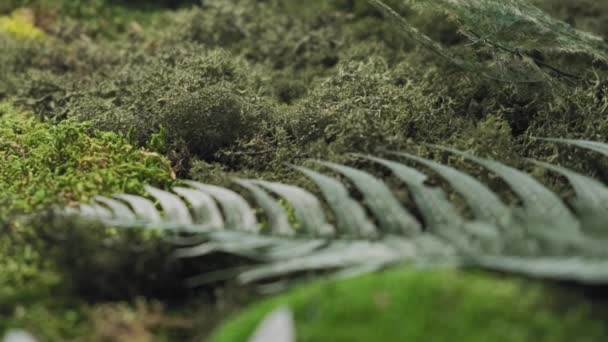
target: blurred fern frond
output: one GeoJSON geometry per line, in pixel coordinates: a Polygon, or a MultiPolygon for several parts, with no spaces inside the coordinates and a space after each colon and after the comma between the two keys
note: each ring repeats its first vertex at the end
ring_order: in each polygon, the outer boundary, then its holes
{"type": "Polygon", "coordinates": [[[461,33],[468,38],[476,52],[489,51],[491,57],[477,58],[475,55],[463,58],[421,32],[381,0],[367,0],[373,5],[397,21],[410,38],[458,66],[493,79],[512,82],[533,82],[550,81],[557,77],[572,79],[580,78],[571,67],[559,58],[564,55],[575,55],[584,56],[604,64],[608,62],[608,44],[600,37],[574,28],[567,23],[552,17],[526,0],[404,0],[414,8],[423,13],[441,13],[457,25],[461,33]]]}
{"type": "MultiPolygon", "coordinates": [[[[147,198],[122,194],[112,198],[98,197],[94,203],[61,210],[62,215],[101,222],[108,226],[163,229],[179,236],[176,255],[181,258],[198,258],[216,251],[245,257],[255,262],[251,267],[193,278],[192,285],[235,275],[243,282],[253,282],[312,271],[331,271],[343,276],[367,272],[403,262],[473,266],[563,280],[573,280],[586,283],[608,283],[608,188],[598,181],[564,167],[537,161],[530,162],[567,178],[577,196],[568,205],[558,196],[528,174],[493,160],[482,159],[453,149],[436,147],[450,153],[458,154],[488,170],[503,180],[521,201],[519,206],[508,205],[491,189],[473,177],[454,168],[409,154],[395,153],[395,157],[422,165],[445,180],[465,201],[473,217],[468,219],[449,199],[443,188],[427,185],[427,175],[403,162],[364,155],[354,155],[387,169],[407,187],[414,206],[406,209],[386,183],[367,172],[343,165],[319,161],[317,165],[339,175],[353,185],[362,200],[356,200],[349,189],[337,178],[302,167],[295,167],[320,187],[321,198],[299,187],[267,181],[236,179],[236,183],[253,199],[255,206],[234,190],[191,181],[168,192],[150,187],[146,189],[159,206],[147,198]],[[299,228],[293,229],[286,209],[279,201],[286,201],[295,213],[299,228]],[[265,226],[259,223],[253,208],[260,208],[267,219],[265,226]]],[[[608,156],[608,144],[578,140],[549,139],[553,142],[588,149],[608,156]]]]}

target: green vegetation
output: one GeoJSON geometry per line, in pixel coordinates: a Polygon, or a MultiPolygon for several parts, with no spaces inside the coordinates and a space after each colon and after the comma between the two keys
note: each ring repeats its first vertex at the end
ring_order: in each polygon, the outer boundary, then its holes
{"type": "MultiPolygon", "coordinates": [[[[566,178],[574,194],[567,202],[525,173],[494,160],[481,158],[453,149],[434,147],[439,152],[444,151],[482,167],[503,181],[522,204],[513,207],[506,203],[488,186],[455,168],[409,154],[394,154],[388,159],[365,155],[355,155],[359,159],[373,162],[389,170],[399,183],[389,184],[365,171],[339,164],[315,160],[316,167],[327,169],[349,181],[360,198],[351,195],[346,184],[331,176],[303,167],[295,167],[319,187],[323,199],[299,187],[283,183],[255,180],[235,179],[234,183],[246,188],[255,201],[251,208],[246,199],[227,189],[197,182],[185,182],[188,188],[172,188],[174,194],[150,187],[145,190],[158,201],[167,218],[162,223],[157,220],[164,214],[152,208],[152,204],[142,197],[122,198],[131,208],[95,213],[88,207],[75,212],[68,211],[66,219],[82,217],[111,226],[134,228],[148,226],[171,231],[182,230],[200,239],[177,250],[176,256],[184,258],[200,258],[219,251],[237,256],[245,256],[259,263],[242,271],[228,272],[228,278],[234,276],[247,283],[287,276],[294,278],[299,274],[312,271],[369,272],[406,260],[431,264],[453,263],[463,266],[475,266],[561,281],[575,281],[591,285],[606,282],[608,278],[608,255],[605,249],[608,188],[594,179],[563,167],[533,160],[529,162],[566,178]],[[402,160],[414,161],[437,173],[448,185],[445,189],[427,184],[429,176],[405,164],[402,160]],[[413,201],[404,209],[391,189],[399,189],[405,186],[413,201]],[[452,191],[462,197],[472,217],[467,216],[464,208],[457,208],[449,198],[447,191],[452,191]],[[260,207],[264,224],[258,224],[252,207],[260,207]],[[326,219],[328,210],[334,219],[326,219]],[[224,230],[227,234],[216,234],[218,230],[224,230]]],[[[545,139],[551,142],[574,146],[608,156],[608,144],[581,140],[545,139]]],[[[195,276],[195,283],[206,283],[207,275],[195,276]]],[[[92,205],[104,205],[104,200],[98,201],[92,205]]]]}
{"type": "Polygon", "coordinates": [[[605,327],[599,319],[589,319],[589,307],[579,303],[575,306],[568,306],[568,300],[577,300],[570,295],[540,287],[536,284],[514,279],[501,279],[477,273],[462,273],[449,270],[431,272],[425,271],[408,270],[387,272],[343,281],[322,282],[311,286],[298,288],[288,293],[255,304],[221,327],[210,340],[216,342],[235,342],[246,341],[262,318],[272,310],[283,305],[289,306],[294,312],[298,342],[326,341],[330,336],[332,341],[414,341],[418,340],[449,341],[460,340],[475,341],[602,341],[606,335],[605,327]]]}
{"type": "Polygon", "coordinates": [[[0,31],[3,31],[16,37],[23,40],[30,39],[39,39],[44,36],[44,32],[38,28],[34,26],[32,17],[33,13],[31,11],[23,9],[25,10],[15,11],[9,16],[0,17],[0,31]]]}
{"type": "MultiPolygon", "coordinates": [[[[583,66],[582,81],[566,82],[567,92],[555,91],[551,85],[501,83],[483,78],[452,65],[409,40],[396,25],[363,1],[328,4],[320,0],[307,4],[244,1],[216,2],[202,7],[163,13],[144,29],[126,34],[120,39],[81,40],[78,26],[59,33],[45,42],[17,43],[11,37],[4,37],[9,52],[3,57],[6,77],[0,84],[0,91],[33,109],[38,115],[57,118],[73,117],[79,120],[91,120],[94,128],[131,134],[141,146],[163,127],[168,141],[166,153],[180,177],[196,179],[221,179],[226,172],[242,175],[260,175],[272,179],[297,181],[297,176],[282,165],[322,156],[341,162],[345,152],[372,152],[376,149],[410,150],[423,143],[441,143],[474,151],[489,150],[493,140],[487,138],[483,122],[503,122],[510,131],[503,131],[504,151],[495,151],[496,155],[513,156],[509,161],[519,162],[522,156],[551,160],[557,157],[542,143],[530,148],[530,136],[563,137],[598,139],[606,134],[606,126],[603,118],[606,108],[603,79],[605,72],[601,65],[589,65],[586,58],[568,57],[569,66],[583,66]],[[210,111],[230,113],[222,122],[210,111]],[[210,176],[207,164],[224,171],[210,176]],[[202,117],[196,122],[189,121],[187,112],[202,117]],[[194,104],[201,110],[191,111],[194,104]]],[[[403,8],[400,13],[455,54],[466,54],[470,49],[451,23],[435,14],[421,16],[403,8]]],[[[594,169],[587,154],[577,161],[587,171],[594,169]]]]}
{"type": "Polygon", "coordinates": [[[98,36],[116,39],[125,33],[140,29],[142,25],[151,25],[165,7],[174,8],[190,6],[199,2],[195,0],[60,0],[5,0],[0,6],[0,14],[9,13],[17,8],[32,8],[36,13],[36,21],[39,26],[50,31],[59,31],[76,26],[87,34],[93,36],[98,36]]]}
{"type": "MultiPolygon", "coordinates": [[[[2,101],[0,108],[0,218],[0,293],[1,310],[0,330],[16,327],[24,327],[51,340],[59,340],[82,335],[87,330],[86,306],[82,300],[71,297],[66,280],[79,276],[92,281],[102,279],[91,277],[88,270],[81,269],[79,273],[64,275],[57,262],[72,259],[86,260],[77,248],[86,248],[81,244],[88,239],[77,239],[77,234],[71,234],[74,244],[64,244],[49,238],[60,235],[61,230],[52,228],[49,221],[45,221],[48,231],[44,232],[29,224],[7,221],[8,217],[18,214],[29,214],[46,208],[50,205],[71,205],[101,194],[112,194],[118,191],[141,192],[145,184],[154,183],[160,186],[172,182],[170,164],[158,154],[137,149],[128,144],[125,138],[113,133],[97,132],[90,129],[88,124],[65,121],[56,124],[40,122],[30,114],[2,101]]],[[[103,239],[103,235],[89,236],[83,231],[80,237],[103,239]]]]}
{"type": "Polygon", "coordinates": [[[108,133],[90,130],[90,124],[65,121],[56,124],[40,122],[25,112],[19,111],[7,102],[0,104],[0,156],[3,166],[0,172],[0,186],[3,190],[0,196],[0,215],[5,217],[12,212],[29,213],[42,209],[52,204],[67,205],[89,200],[100,194],[111,194],[121,190],[133,193],[141,193],[145,184],[151,183],[162,186],[171,181],[171,169],[167,161],[158,154],[137,149],[131,146],[124,137],[114,133],[108,133]]]}
{"type": "MultiPolygon", "coordinates": [[[[311,160],[321,159],[366,170],[383,180],[426,231],[439,218],[421,210],[409,184],[401,182],[383,166],[351,156],[351,152],[387,157],[386,150],[402,151],[464,171],[492,189],[508,209],[519,208],[528,199],[491,172],[456,155],[437,151],[426,144],[441,144],[506,164],[528,173],[572,206],[585,232],[601,238],[604,202],[593,208],[582,205],[565,176],[525,160],[529,158],[563,167],[606,183],[608,162],[589,150],[537,139],[544,137],[607,141],[608,71],[605,60],[608,31],[608,6],[600,1],[550,0],[468,1],[466,6],[443,0],[385,0],[395,13],[388,13],[364,0],[220,0],[216,1],[174,0],[0,0],[0,273],[0,330],[22,326],[45,340],[183,340],[204,338],[224,312],[233,310],[232,297],[242,298],[248,291],[225,295],[224,283],[207,285],[200,289],[184,289],[182,279],[219,270],[211,278],[230,279],[239,273],[230,268],[250,264],[252,255],[234,257],[234,246],[256,240],[219,241],[208,238],[229,252],[176,261],[172,256],[174,246],[159,232],[106,228],[92,221],[66,221],[46,211],[50,206],[71,207],[116,193],[145,194],[145,184],[169,191],[179,177],[233,189],[254,204],[251,194],[233,182],[234,177],[272,181],[298,186],[323,199],[314,181],[289,165],[315,167],[311,160]]],[[[303,337],[356,332],[363,316],[383,305],[384,299],[369,300],[379,287],[399,304],[415,300],[394,284],[398,282],[427,297],[416,306],[390,305],[385,309],[400,316],[432,314],[439,295],[464,306],[455,308],[445,330],[433,329],[438,338],[466,332],[466,339],[532,339],[549,330],[557,340],[588,333],[590,341],[605,334],[590,317],[584,299],[574,297],[573,311],[559,316],[547,303],[562,294],[542,285],[489,275],[448,272],[422,273],[399,271],[332,285],[326,282],[265,303],[217,337],[244,339],[264,312],[283,299],[293,304],[303,337]],[[327,322],[317,322],[304,302],[330,288],[336,287],[345,295],[327,299],[327,322]],[[483,330],[471,329],[490,311],[505,320],[483,330]],[[342,300],[360,304],[350,317],[337,309],[342,300]],[[517,314],[537,310],[544,314],[535,320],[517,314]],[[494,338],[499,329],[512,334],[494,338]]],[[[430,176],[415,187],[443,189],[453,219],[468,221],[477,217],[468,199],[445,179],[421,164],[407,164],[430,176]]],[[[297,205],[274,193],[276,218],[255,211],[265,231],[287,221],[300,233],[325,227],[312,225],[320,214],[307,221],[297,205]]],[[[551,251],[553,256],[593,256],[601,268],[605,255],[586,243],[561,249],[552,243],[564,235],[552,234],[544,241],[526,245],[527,257],[551,251]]],[[[361,208],[370,215],[363,193],[346,177],[334,174],[355,201],[321,205],[318,209],[343,232],[350,217],[340,217],[334,208],[361,208]]],[[[482,266],[564,279],[557,264],[510,262],[483,259],[482,266]]],[[[373,341],[397,329],[380,315],[373,341]]],[[[285,249],[251,248],[267,264],[270,251],[280,258],[285,249]]],[[[453,251],[436,241],[420,239],[420,249],[453,251]]],[[[222,219],[242,213],[219,206],[222,219]]],[[[499,236],[500,247],[522,247],[499,236]]],[[[269,238],[275,247],[290,241],[269,238]]],[[[474,225],[466,228],[479,234],[483,229],[474,225]]],[[[377,251],[365,241],[361,250],[377,251]]],[[[591,269],[568,263],[576,271],[591,269]]],[[[301,255],[316,257],[319,249],[301,255]]]]}

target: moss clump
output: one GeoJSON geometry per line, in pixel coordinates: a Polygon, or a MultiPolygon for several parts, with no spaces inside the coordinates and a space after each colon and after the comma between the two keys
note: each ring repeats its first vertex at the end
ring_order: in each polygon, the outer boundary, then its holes
{"type": "MultiPolygon", "coordinates": [[[[346,161],[345,156],[350,152],[378,153],[380,149],[404,150],[419,142],[442,142],[464,128],[471,127],[474,119],[458,114],[462,100],[450,95],[446,85],[438,82],[440,70],[433,68],[422,73],[415,66],[416,59],[396,63],[378,56],[369,56],[365,47],[357,45],[345,53],[351,60],[338,63],[335,74],[310,83],[305,95],[288,105],[283,106],[261,126],[252,139],[240,141],[238,145],[220,150],[218,160],[230,165],[238,165],[238,171],[251,170],[264,173],[264,177],[277,178],[284,182],[294,181],[291,175],[284,174],[284,163],[302,163],[305,159],[316,158],[331,159],[335,161],[346,161]],[[441,96],[428,96],[433,91],[441,96]]],[[[189,174],[194,178],[203,178],[198,167],[189,174]]],[[[465,79],[459,82],[465,85],[469,81],[465,79]]]]}
{"type": "Polygon", "coordinates": [[[45,36],[44,32],[38,28],[34,26],[34,15],[32,11],[27,9],[20,9],[22,10],[17,10],[8,16],[0,17],[0,30],[13,35],[20,39],[38,39],[45,36]]]}
{"type": "Polygon", "coordinates": [[[533,0],[534,3],[547,12],[553,14],[558,18],[567,22],[576,28],[594,33],[608,39],[608,16],[605,15],[608,13],[608,3],[589,0],[533,0]]]}
{"type": "Polygon", "coordinates": [[[177,51],[163,50],[163,57],[136,57],[124,67],[113,72],[110,79],[104,76],[93,80],[91,90],[84,94],[74,96],[67,107],[67,116],[92,122],[94,128],[127,133],[137,142],[143,145],[163,127],[166,133],[168,149],[176,152],[174,162],[178,163],[192,155],[205,160],[212,160],[219,149],[232,145],[239,139],[246,138],[261,119],[268,111],[243,84],[247,70],[239,59],[222,50],[206,51],[198,47],[192,46],[177,51]]]}
{"type": "MultiPolygon", "coordinates": [[[[3,101],[0,106],[0,233],[0,333],[7,328],[23,327],[51,340],[62,340],[82,334],[87,328],[86,317],[86,306],[79,300],[69,296],[69,292],[81,286],[70,281],[77,278],[93,279],[89,269],[70,267],[64,262],[70,254],[71,262],[84,263],[90,259],[85,253],[73,254],[94,237],[98,239],[96,245],[99,249],[102,241],[110,242],[113,235],[83,228],[77,231],[69,231],[69,225],[53,226],[49,219],[42,225],[11,220],[12,216],[19,214],[30,214],[51,205],[69,205],[75,202],[87,201],[97,195],[121,192],[141,192],[145,184],[164,186],[172,182],[172,173],[167,161],[157,154],[132,147],[125,138],[113,133],[103,133],[90,130],[87,124],[66,121],[56,124],[40,122],[27,113],[3,101]]],[[[129,240],[116,238],[124,243],[129,240]]],[[[94,257],[102,258],[101,252],[94,257]]],[[[124,278],[122,274],[115,279],[124,278]]]]}
{"type": "Polygon", "coordinates": [[[2,305],[2,308],[8,308],[12,309],[11,314],[3,313],[0,325],[0,335],[11,329],[20,328],[26,329],[38,338],[43,338],[48,341],[57,341],[74,340],[88,335],[92,329],[87,317],[87,312],[88,308],[86,304],[78,302],[71,302],[63,298],[52,298],[55,294],[48,294],[48,297],[38,296],[31,298],[30,302],[22,301],[17,306],[12,302],[8,302],[2,305]]]}
{"type": "MultiPolygon", "coordinates": [[[[128,134],[137,145],[145,146],[163,130],[162,153],[171,160],[179,176],[207,181],[238,175],[302,183],[283,163],[300,163],[309,158],[324,158],[343,163],[347,152],[379,153],[383,149],[404,150],[462,167],[462,160],[449,159],[420,146],[425,143],[449,145],[500,159],[521,168],[523,157],[555,161],[555,147],[531,140],[533,136],[582,138],[600,140],[605,136],[606,70],[602,66],[575,59],[571,64],[589,68],[583,80],[561,84],[561,90],[549,84],[510,84],[484,79],[449,65],[443,60],[417,47],[396,26],[363,1],[264,2],[250,0],[228,1],[222,0],[179,11],[157,13],[160,24],[141,27],[112,41],[98,37],[89,40],[77,38],[85,33],[64,34],[58,23],[47,43],[38,42],[20,43],[7,36],[8,54],[0,56],[4,78],[0,78],[0,94],[14,98],[41,116],[92,122],[92,128],[128,134]],[[492,140],[499,135],[499,147],[492,140]]],[[[447,19],[415,14],[397,2],[392,4],[418,27],[458,54],[470,48],[447,19]]],[[[568,159],[568,166],[580,166],[582,172],[603,174],[587,154],[568,159]]]]}
{"type": "Polygon", "coordinates": [[[93,37],[116,38],[125,33],[131,33],[140,29],[142,25],[154,24],[164,9],[198,5],[201,1],[195,0],[82,0],[3,0],[0,6],[0,14],[9,12],[17,8],[24,7],[31,8],[36,14],[38,21],[47,27],[52,28],[58,24],[62,26],[66,24],[72,27],[77,26],[85,34],[93,37]]]}
{"type": "Polygon", "coordinates": [[[39,122],[34,118],[16,109],[9,104],[3,103],[0,108],[0,186],[3,190],[0,199],[3,217],[11,212],[27,213],[41,209],[51,204],[68,204],[79,201],[89,201],[94,195],[121,192],[137,193],[143,191],[143,185],[150,183],[162,186],[171,180],[171,170],[167,162],[157,154],[136,149],[130,145],[125,138],[113,133],[91,132],[87,124],[66,121],[55,125],[39,122]]]}
{"type": "Polygon", "coordinates": [[[174,318],[169,316],[161,302],[147,301],[143,299],[138,299],[134,307],[126,303],[112,303],[99,305],[92,310],[91,316],[93,323],[93,333],[87,336],[87,340],[95,342],[114,341],[170,341],[187,339],[183,335],[183,331],[191,329],[193,324],[193,320],[184,318],[174,318]]]}
{"type": "Polygon", "coordinates": [[[253,126],[252,119],[246,117],[244,105],[241,99],[234,93],[220,86],[209,86],[195,93],[184,94],[180,97],[168,99],[161,118],[161,125],[166,128],[169,133],[169,138],[175,141],[183,141],[191,153],[205,159],[211,159],[219,149],[232,145],[239,139],[247,136],[247,127],[253,126]]]}
{"type": "MultiPolygon", "coordinates": [[[[208,46],[226,48],[243,56],[250,62],[267,66],[275,70],[288,70],[301,76],[322,75],[331,70],[341,60],[344,50],[354,44],[364,41],[368,42],[379,41],[396,49],[412,46],[400,36],[398,27],[382,19],[378,12],[363,1],[330,1],[315,0],[304,3],[295,1],[275,2],[264,2],[247,0],[231,1],[222,0],[206,3],[202,8],[180,13],[174,16],[175,29],[170,36],[208,46]]],[[[385,51],[376,51],[381,54],[385,51]]]]}
{"type": "Polygon", "coordinates": [[[233,342],[246,341],[265,314],[282,305],[287,305],[294,311],[298,341],[419,341],[423,340],[448,341],[601,341],[605,339],[607,332],[601,320],[590,318],[589,307],[579,303],[575,306],[568,305],[563,292],[549,290],[538,284],[512,279],[498,279],[489,275],[451,271],[427,271],[402,270],[371,275],[338,282],[323,282],[296,289],[286,294],[254,305],[220,328],[211,340],[217,342],[233,342]]]}

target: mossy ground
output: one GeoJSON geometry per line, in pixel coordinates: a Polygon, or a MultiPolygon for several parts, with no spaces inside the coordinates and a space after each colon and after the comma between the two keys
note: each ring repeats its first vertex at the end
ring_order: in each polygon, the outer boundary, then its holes
{"type": "Polygon", "coordinates": [[[293,310],[298,341],[307,342],[325,341],[329,340],[339,342],[396,341],[510,341],[603,341],[606,335],[606,327],[600,319],[589,319],[589,307],[579,302],[574,306],[568,305],[571,295],[521,280],[492,277],[480,273],[449,270],[429,271],[408,269],[392,271],[340,281],[327,281],[297,289],[251,306],[241,314],[221,327],[210,340],[214,342],[246,342],[266,314],[282,306],[286,306],[293,310]]]}
{"type": "MultiPolygon", "coordinates": [[[[141,192],[144,185],[149,183],[163,186],[173,181],[171,168],[168,161],[156,153],[137,149],[129,144],[126,139],[118,134],[91,130],[88,124],[66,121],[58,123],[41,122],[26,111],[17,108],[7,102],[1,102],[0,110],[0,229],[0,330],[19,327],[25,328],[50,340],[61,340],[84,335],[90,331],[88,315],[89,310],[85,300],[72,296],[71,292],[80,285],[72,283],[80,276],[96,281],[101,279],[86,273],[94,270],[61,268],[68,255],[75,259],[86,261],[87,257],[76,252],[87,239],[104,238],[112,245],[107,232],[93,237],[90,232],[82,232],[81,238],[54,242],[48,237],[57,236],[63,230],[50,228],[45,233],[36,225],[10,220],[17,215],[30,214],[44,209],[51,205],[72,205],[76,202],[98,195],[127,191],[141,192]]],[[[102,254],[88,248],[98,258],[102,254]]]]}
{"type": "Polygon", "coordinates": [[[163,186],[171,181],[172,170],[167,160],[157,153],[138,149],[129,144],[126,138],[115,133],[91,130],[90,125],[69,120],[56,123],[41,123],[30,114],[19,110],[6,102],[0,104],[0,157],[4,163],[0,173],[0,185],[3,191],[0,197],[0,216],[8,216],[15,213],[31,213],[52,204],[69,205],[82,200],[91,200],[93,196],[100,194],[111,194],[118,191],[125,192],[142,193],[144,185],[150,183],[163,186]]]}
{"type": "MultiPolygon", "coordinates": [[[[462,167],[481,177],[486,176],[457,158],[449,159],[421,145],[435,143],[461,148],[531,171],[548,185],[560,190],[564,182],[525,163],[524,157],[556,162],[608,181],[606,163],[593,156],[538,141],[533,137],[566,137],[605,141],[608,133],[608,71],[605,66],[572,59],[582,69],[581,80],[564,83],[559,90],[548,84],[514,84],[491,81],[454,67],[408,40],[395,24],[361,0],[266,1],[244,0],[199,1],[43,0],[10,0],[0,2],[0,109],[0,219],[40,210],[50,204],[68,204],[87,200],[96,195],[127,191],[137,193],[146,182],[162,187],[171,183],[173,176],[226,185],[233,176],[258,177],[309,186],[286,163],[302,164],[315,157],[349,163],[347,152],[382,154],[382,150],[404,150],[462,167]]],[[[10,276],[0,278],[0,331],[10,326],[23,326],[53,341],[98,333],[107,338],[107,326],[97,329],[90,312],[106,312],[100,302],[130,300],[141,292],[141,286],[127,287],[128,281],[145,282],[140,273],[119,283],[129,296],[102,290],[104,282],[133,271],[124,260],[140,255],[124,249],[128,242],[142,242],[139,236],[109,238],[111,249],[97,247],[93,238],[83,239],[83,233],[62,228],[71,238],[50,248],[37,231],[6,222],[0,242],[0,270],[10,276]],[[99,256],[79,264],[65,260],[89,248],[99,256]],[[94,287],[82,272],[92,266],[102,281],[94,287]],[[66,274],[76,275],[78,286],[66,292],[66,274]],[[71,243],[81,246],[64,255],[53,254],[71,243]],[[103,275],[103,266],[110,264],[116,269],[103,275]],[[114,249],[125,252],[112,257],[114,249]]],[[[608,6],[596,1],[533,0],[547,12],[608,39],[608,6]]],[[[467,41],[444,17],[417,15],[397,1],[388,1],[418,27],[453,51],[467,50],[467,41]]],[[[132,318],[132,328],[149,338],[149,327],[163,326],[165,319],[140,318],[159,314],[141,314],[133,304],[109,304],[109,308],[132,318]]],[[[156,248],[155,240],[145,239],[147,248],[156,248]]]]}
{"type": "MultiPolygon", "coordinates": [[[[92,122],[93,128],[129,134],[140,147],[161,130],[165,132],[164,154],[170,159],[179,177],[222,181],[226,175],[248,175],[299,182],[296,175],[283,165],[320,157],[344,162],[347,151],[377,153],[381,150],[408,150],[438,158],[419,146],[425,143],[442,143],[488,156],[502,156],[503,160],[525,168],[522,157],[564,160],[562,153],[549,144],[536,141],[532,137],[554,136],[602,140],[608,130],[604,118],[607,108],[605,67],[594,65],[583,68],[582,81],[564,84],[566,91],[555,89],[549,84],[510,84],[487,80],[454,67],[407,40],[397,26],[361,1],[313,1],[308,3],[244,0],[211,2],[199,7],[183,7],[175,11],[151,11],[144,21],[130,16],[132,8],[111,1],[109,7],[122,10],[124,20],[138,25],[123,28],[118,37],[94,36],[88,30],[89,17],[69,17],[80,13],[64,10],[67,15],[46,17],[49,13],[39,8],[35,22],[47,22],[49,38],[25,43],[12,37],[1,37],[8,53],[3,56],[0,92],[31,108],[42,117],[63,119],[68,117],[92,122]],[[493,144],[497,138],[501,142],[500,149],[493,144]]],[[[400,11],[416,24],[454,51],[467,49],[466,42],[449,22],[441,18],[410,14],[406,8],[400,11]]],[[[589,19],[585,11],[580,14],[581,27],[605,35],[603,22],[589,19]]],[[[589,155],[579,155],[569,166],[597,173],[589,155]]],[[[569,7],[562,4],[553,12],[562,18],[569,7]]],[[[552,11],[548,0],[540,4],[552,11]]],[[[101,6],[95,2],[82,8],[101,6]]]]}

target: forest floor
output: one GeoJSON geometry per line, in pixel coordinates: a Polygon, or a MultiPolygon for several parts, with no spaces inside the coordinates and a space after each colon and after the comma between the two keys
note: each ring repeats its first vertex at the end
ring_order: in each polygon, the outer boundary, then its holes
{"type": "MultiPolygon", "coordinates": [[[[608,68],[594,63],[580,67],[581,79],[561,85],[499,82],[457,67],[408,39],[399,26],[362,0],[263,1],[243,0],[193,1],[48,0],[3,0],[0,6],[0,276],[0,334],[7,329],[21,327],[49,341],[77,340],[98,341],[198,340],[207,336],[220,320],[249,300],[248,290],[227,286],[176,293],[154,274],[142,275],[131,261],[140,254],[131,250],[114,256],[93,243],[96,237],[118,250],[125,244],[124,237],[70,232],[74,238],[15,224],[9,218],[42,210],[51,205],[70,205],[117,192],[142,193],[145,183],[165,189],[181,178],[228,186],[232,177],[259,178],[310,187],[310,182],[287,165],[319,158],[342,163],[353,162],[349,152],[376,154],[386,150],[408,151],[424,157],[439,158],[425,144],[440,144],[465,150],[528,170],[558,192],[564,190],[564,181],[525,164],[524,158],[563,162],[603,181],[608,181],[607,163],[587,153],[562,154],[549,144],[534,141],[534,137],[562,137],[604,141],[608,135],[608,68]]],[[[555,17],[608,40],[608,5],[598,1],[534,0],[537,5],[555,17]]],[[[399,1],[386,1],[410,21],[449,50],[457,52],[468,50],[470,43],[443,15],[418,15],[399,1]]],[[[456,159],[444,163],[461,166],[481,175],[456,159]]],[[[158,262],[161,252],[144,263],[158,262]]]]}

